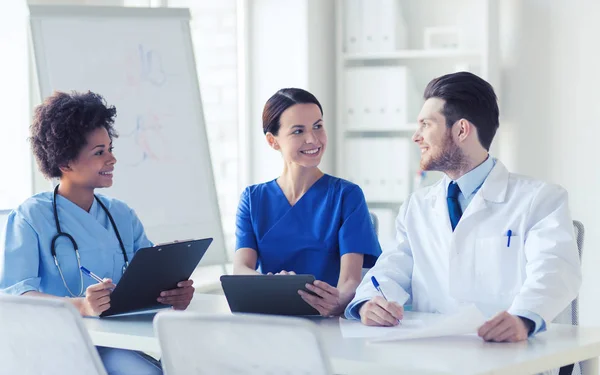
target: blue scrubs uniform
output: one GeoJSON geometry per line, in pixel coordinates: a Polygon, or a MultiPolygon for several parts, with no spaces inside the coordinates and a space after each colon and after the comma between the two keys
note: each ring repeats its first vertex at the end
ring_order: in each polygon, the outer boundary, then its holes
{"type": "Polygon", "coordinates": [[[341,256],[348,253],[357,253],[364,254],[364,268],[372,267],[382,251],[373,228],[363,193],[358,185],[326,174],[313,184],[294,206],[290,205],[283,192],[275,180],[266,183],[250,186],[244,190],[238,207],[236,235],[237,239],[236,249],[245,248],[254,249],[258,254],[257,268],[263,273],[285,271],[293,271],[299,274],[313,274],[316,279],[324,281],[333,286],[337,286],[340,270],[341,256]]]}
{"type": "MultiPolygon", "coordinates": [[[[52,207],[52,191],[33,196],[9,214],[0,251],[0,291],[9,294],[19,295],[29,291],[36,291],[62,297],[71,297],[60,276],[51,253],[51,240],[57,232],[52,207]]],[[[62,231],[71,235],[78,244],[82,265],[102,278],[110,278],[117,284],[122,275],[124,260],[116,235],[105,212],[94,199],[89,213],[64,197],[57,195],[57,210],[62,231]]],[[[135,212],[124,203],[118,200],[99,195],[99,197],[112,215],[125,247],[130,261],[139,248],[153,246],[145,234],[143,227],[135,212]]],[[[99,353],[110,374],[163,374],[159,364],[136,352],[110,348],[100,348],[99,353]]],[[[75,294],[79,294],[81,287],[81,278],[74,250],[70,241],[63,236],[56,243],[57,257],[69,289],[75,294]]],[[[83,290],[96,282],[92,279],[83,275],[83,290]]]]}

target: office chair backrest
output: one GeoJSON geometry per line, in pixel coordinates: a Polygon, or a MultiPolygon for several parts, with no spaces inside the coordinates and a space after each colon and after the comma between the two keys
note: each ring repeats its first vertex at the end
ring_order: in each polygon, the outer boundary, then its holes
{"type": "MultiPolygon", "coordinates": [[[[578,325],[579,320],[578,319],[579,316],[578,311],[578,297],[572,301],[570,305],[557,316],[553,321],[555,323],[569,324],[578,325]]],[[[585,231],[584,227],[582,223],[578,221],[573,221],[574,231],[575,236],[580,260],[581,262],[584,243],[584,239],[585,231]]]]}
{"type": "Polygon", "coordinates": [[[331,374],[328,361],[323,352],[319,336],[314,323],[299,318],[252,315],[209,315],[187,312],[169,311],[158,313],[154,321],[154,328],[160,342],[163,368],[166,375],[193,374],[280,374],[325,375],[331,374]]]}
{"type": "Polygon", "coordinates": [[[0,295],[0,366],[2,373],[26,375],[72,375],[86,374],[106,375],[106,371],[77,311],[69,302],[51,298],[19,296],[0,295]]]}
{"type": "Polygon", "coordinates": [[[585,234],[585,230],[584,226],[580,221],[574,220],[573,223],[574,227],[574,231],[576,238],[577,246],[579,253],[580,261],[582,257],[582,253],[584,245],[585,234]]]}
{"type": "Polygon", "coordinates": [[[373,212],[369,212],[370,214],[371,221],[375,232],[377,236],[379,233],[378,234],[379,225],[379,220],[377,216],[373,212]]]}
{"type": "MultiPolygon", "coordinates": [[[[585,233],[585,229],[583,224],[579,221],[574,220],[573,222],[577,245],[579,255],[580,263],[582,260],[582,254],[584,245],[585,233]]],[[[578,296],[571,304],[572,310],[571,308],[572,318],[572,324],[578,325],[579,319],[578,296]]]]}
{"type": "MultiPolygon", "coordinates": [[[[576,297],[567,308],[560,313],[553,321],[553,323],[558,323],[578,325],[579,321],[578,304],[578,297],[576,297]]],[[[581,222],[574,220],[573,223],[577,247],[580,261],[581,262],[584,243],[585,231],[584,225],[581,222]]],[[[570,365],[561,367],[558,372],[559,375],[570,375],[581,374],[581,365],[577,363],[570,365]]]]}

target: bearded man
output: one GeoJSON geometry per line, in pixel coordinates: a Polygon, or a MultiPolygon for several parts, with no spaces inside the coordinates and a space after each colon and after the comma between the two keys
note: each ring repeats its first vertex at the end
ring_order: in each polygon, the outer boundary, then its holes
{"type": "Polygon", "coordinates": [[[566,192],[562,187],[512,173],[499,161],[487,154],[499,125],[499,110],[495,93],[490,84],[473,73],[459,72],[436,78],[429,83],[424,94],[425,101],[418,117],[419,126],[412,139],[421,149],[421,169],[440,171],[446,175],[435,185],[415,191],[403,204],[396,219],[397,245],[393,250],[384,251],[374,266],[365,276],[345,312],[347,319],[360,319],[365,325],[394,326],[402,319],[404,309],[409,307],[414,311],[451,314],[462,305],[475,305],[490,318],[477,332],[485,341],[512,342],[524,340],[542,331],[577,296],[581,282],[581,270],[566,192]],[[382,292],[376,290],[371,281],[372,276],[376,277],[382,292]]]}

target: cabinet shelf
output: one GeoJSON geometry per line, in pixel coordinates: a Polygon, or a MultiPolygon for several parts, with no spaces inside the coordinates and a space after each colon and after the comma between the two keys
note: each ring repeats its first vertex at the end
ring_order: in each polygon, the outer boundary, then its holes
{"type": "Polygon", "coordinates": [[[412,50],[401,50],[389,52],[377,52],[355,53],[347,53],[343,54],[343,59],[346,61],[357,61],[380,60],[393,60],[416,59],[445,59],[449,58],[462,59],[477,59],[482,57],[481,52],[476,50],[441,49],[421,50],[416,49],[412,50]]]}
{"type": "Polygon", "coordinates": [[[417,124],[408,124],[408,125],[394,129],[347,129],[345,132],[346,137],[351,138],[377,138],[400,137],[404,137],[411,136],[415,132],[417,128],[417,124]]]}
{"type": "Polygon", "coordinates": [[[401,201],[371,201],[367,199],[366,202],[369,209],[386,209],[397,210],[399,209],[403,202],[401,201]]]}

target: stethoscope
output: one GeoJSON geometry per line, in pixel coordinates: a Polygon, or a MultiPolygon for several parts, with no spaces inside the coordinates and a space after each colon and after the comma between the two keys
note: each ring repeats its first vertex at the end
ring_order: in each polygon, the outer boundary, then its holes
{"type": "MultiPolygon", "coordinates": [[[[57,185],[54,190],[53,197],[53,210],[57,233],[52,239],[51,244],[51,253],[54,259],[54,261],[64,285],[72,297],[83,296],[84,289],[83,273],[81,270],[81,262],[77,243],[71,235],[65,232],[62,232],[59,221],[56,202],[56,198],[59,185],[57,185]],[[67,237],[72,244],[76,255],[77,263],[80,275],[80,290],[79,294],[75,295],[68,286],[57,258],[55,246],[57,240],[62,237],[67,237]]],[[[124,273],[129,264],[128,257],[119,232],[112,216],[106,207],[95,194],[94,198],[107,215],[118,240],[124,259],[124,265],[121,272],[124,273]]]]}

